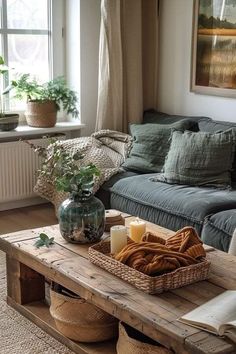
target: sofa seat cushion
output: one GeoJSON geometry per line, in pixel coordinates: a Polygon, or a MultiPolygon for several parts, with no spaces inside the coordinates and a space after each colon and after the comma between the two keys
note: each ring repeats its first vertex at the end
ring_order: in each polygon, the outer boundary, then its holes
{"type": "Polygon", "coordinates": [[[205,221],[202,232],[202,236],[203,242],[218,249],[222,250],[226,252],[228,251],[232,236],[233,233],[236,228],[236,209],[232,209],[230,210],[222,211],[213,215],[209,216],[205,221]]]}
{"type": "Polygon", "coordinates": [[[135,171],[127,171],[123,170],[125,171],[116,174],[112,176],[109,180],[105,182],[97,192],[96,195],[103,203],[106,209],[109,209],[110,207],[110,190],[115,183],[120,180],[128,177],[135,176],[139,175],[140,174],[133,172],[135,171]]]}
{"type": "Polygon", "coordinates": [[[236,208],[236,191],[220,190],[209,188],[192,187],[183,185],[168,184],[161,182],[154,182],[150,181],[150,177],[154,177],[156,174],[144,174],[123,179],[115,183],[111,189],[111,207],[145,219],[175,231],[187,225],[195,227],[200,234],[204,218],[208,215],[222,210],[236,208]]]}

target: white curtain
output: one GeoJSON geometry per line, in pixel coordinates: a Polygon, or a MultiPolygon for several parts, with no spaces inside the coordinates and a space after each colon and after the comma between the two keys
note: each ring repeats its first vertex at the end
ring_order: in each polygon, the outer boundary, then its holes
{"type": "Polygon", "coordinates": [[[157,108],[157,76],[158,34],[158,0],[101,0],[101,20],[100,39],[99,62],[99,79],[96,130],[107,129],[122,131],[127,132],[129,123],[141,122],[143,111],[148,108],[157,108]]]}

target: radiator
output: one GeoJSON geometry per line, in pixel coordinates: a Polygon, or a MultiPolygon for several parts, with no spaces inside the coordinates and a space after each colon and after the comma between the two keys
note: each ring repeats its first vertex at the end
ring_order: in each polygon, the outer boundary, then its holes
{"type": "MultiPolygon", "coordinates": [[[[10,209],[15,207],[29,205],[26,201],[36,197],[36,196],[33,190],[37,176],[37,170],[40,166],[41,162],[41,158],[25,143],[20,141],[14,141],[12,142],[0,143],[0,210],[10,209]],[[18,201],[24,201],[23,205],[18,201]]],[[[34,139],[30,141],[37,145],[46,146],[48,145],[48,139],[34,139]]]]}

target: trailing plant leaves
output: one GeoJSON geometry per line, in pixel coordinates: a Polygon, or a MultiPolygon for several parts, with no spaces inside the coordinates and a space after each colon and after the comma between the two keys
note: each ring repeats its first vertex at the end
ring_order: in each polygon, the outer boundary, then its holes
{"type": "Polygon", "coordinates": [[[35,245],[38,248],[45,246],[48,248],[50,247],[50,245],[54,244],[54,237],[49,238],[45,233],[40,233],[39,238],[36,240],[35,245]]]}
{"type": "Polygon", "coordinates": [[[54,183],[57,190],[72,193],[79,193],[85,190],[90,189],[93,183],[94,177],[99,176],[100,172],[98,168],[93,164],[91,163],[85,166],[81,166],[84,155],[79,152],[77,152],[71,155],[64,149],[64,145],[59,141],[54,139],[51,143],[48,148],[44,148],[36,146],[30,142],[27,142],[34,150],[36,152],[42,157],[42,162],[40,170],[38,171],[40,176],[44,177],[50,183],[54,183]]]}

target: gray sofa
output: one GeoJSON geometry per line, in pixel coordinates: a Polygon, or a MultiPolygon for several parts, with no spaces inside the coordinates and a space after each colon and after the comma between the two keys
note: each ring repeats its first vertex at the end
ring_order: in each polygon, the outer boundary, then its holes
{"type": "MultiPolygon", "coordinates": [[[[232,190],[225,190],[206,187],[193,187],[184,185],[170,184],[159,182],[153,182],[149,179],[154,174],[143,174],[132,171],[125,171],[114,176],[102,186],[97,195],[102,199],[106,207],[120,210],[137,216],[175,231],[187,225],[195,227],[205,243],[227,252],[233,232],[236,227],[236,187],[234,184],[232,190]]],[[[235,123],[215,121],[210,118],[204,117],[191,117],[191,119],[197,120],[201,131],[214,132],[226,130],[232,127],[236,127],[235,123]]],[[[165,122],[170,123],[180,119],[190,117],[177,116],[172,116],[151,110],[144,113],[144,123],[149,122],[165,122]]]]}

